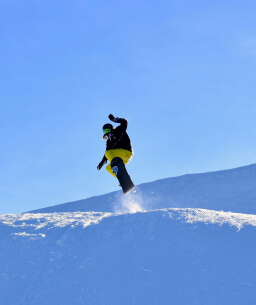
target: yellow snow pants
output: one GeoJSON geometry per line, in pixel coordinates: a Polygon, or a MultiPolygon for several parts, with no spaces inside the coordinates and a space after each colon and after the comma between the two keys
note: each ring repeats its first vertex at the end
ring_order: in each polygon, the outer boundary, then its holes
{"type": "MultiPolygon", "coordinates": [[[[123,160],[124,164],[125,164],[129,163],[133,156],[133,153],[127,150],[123,149],[113,149],[111,150],[107,150],[105,153],[105,157],[111,162],[115,157],[119,157],[123,160]]],[[[113,173],[111,166],[111,163],[106,166],[106,170],[112,175],[115,177],[117,176],[113,173]]]]}

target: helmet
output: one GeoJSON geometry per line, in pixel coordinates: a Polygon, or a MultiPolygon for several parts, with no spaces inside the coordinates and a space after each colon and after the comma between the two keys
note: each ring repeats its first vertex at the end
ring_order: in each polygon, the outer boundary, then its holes
{"type": "Polygon", "coordinates": [[[113,125],[108,123],[103,126],[103,130],[108,129],[112,129],[110,130],[114,129],[113,125]]]}

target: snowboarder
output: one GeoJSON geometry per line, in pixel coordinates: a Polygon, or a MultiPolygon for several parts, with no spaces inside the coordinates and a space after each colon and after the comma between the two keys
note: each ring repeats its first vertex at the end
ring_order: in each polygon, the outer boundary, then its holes
{"type": "Polygon", "coordinates": [[[105,163],[110,160],[110,164],[107,165],[106,170],[112,175],[117,178],[122,189],[125,194],[129,193],[135,187],[126,169],[125,165],[130,161],[133,156],[133,150],[129,136],[126,132],[128,121],[125,119],[115,117],[111,114],[108,116],[111,121],[121,124],[115,129],[112,124],[105,124],[103,127],[103,140],[107,140],[106,147],[106,151],[104,155],[102,160],[97,167],[99,171],[105,163]]]}
{"type": "Polygon", "coordinates": [[[110,120],[116,123],[121,123],[116,129],[112,124],[105,124],[103,127],[103,140],[107,140],[106,145],[106,151],[100,163],[98,164],[97,169],[100,170],[104,164],[106,164],[108,160],[111,163],[106,166],[106,170],[112,175],[117,178],[116,174],[113,172],[112,167],[111,161],[116,158],[121,158],[126,165],[130,161],[133,156],[133,150],[131,142],[129,137],[126,131],[128,125],[128,121],[123,118],[114,117],[111,113],[108,117],[110,120]]]}

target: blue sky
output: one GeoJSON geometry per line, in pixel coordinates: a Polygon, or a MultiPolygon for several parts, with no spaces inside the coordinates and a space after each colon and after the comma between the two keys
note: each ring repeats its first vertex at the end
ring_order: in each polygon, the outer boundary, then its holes
{"type": "Polygon", "coordinates": [[[129,119],[128,131],[136,154],[127,168],[136,184],[184,174],[211,171],[236,167],[256,162],[256,85],[256,40],[255,1],[163,1],[112,1],[65,1],[4,1],[0,2],[0,35],[1,39],[0,58],[0,118],[1,139],[0,162],[0,213],[14,213],[85,198],[117,190],[119,184],[103,169],[97,172],[96,167],[105,152],[105,144],[102,140],[102,125],[108,121],[108,113],[129,119]]]}

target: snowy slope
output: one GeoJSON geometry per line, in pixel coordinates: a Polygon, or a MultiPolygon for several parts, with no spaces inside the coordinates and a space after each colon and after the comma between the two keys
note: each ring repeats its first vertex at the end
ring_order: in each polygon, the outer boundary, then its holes
{"type": "Polygon", "coordinates": [[[119,192],[47,208],[30,213],[7,215],[0,215],[0,302],[5,305],[133,305],[217,305],[249,305],[256,304],[256,179],[256,164],[238,169],[203,174],[189,175],[161,180],[137,186],[135,192],[125,197],[119,192]]]}
{"type": "Polygon", "coordinates": [[[1,215],[0,220],[0,257],[1,261],[0,272],[0,294],[1,304],[10,305],[78,305],[82,304],[99,305],[145,305],[173,304],[180,305],[199,305],[256,304],[256,242],[256,215],[239,214],[198,209],[165,209],[152,211],[122,214],[115,214],[103,212],[88,212],[41,214],[32,214],[1,215]]]}
{"type": "Polygon", "coordinates": [[[111,212],[119,211],[127,204],[128,210],[132,200],[136,197],[135,202],[144,210],[160,209],[173,207],[182,208],[199,208],[228,211],[240,213],[245,213],[256,214],[256,164],[251,165],[229,170],[220,171],[207,173],[186,175],[178,177],[164,179],[153,182],[140,185],[136,187],[136,193],[133,193],[133,197],[125,203],[121,191],[87,199],[46,208],[32,212],[44,213],[59,212],[90,211],[111,212]]]}

